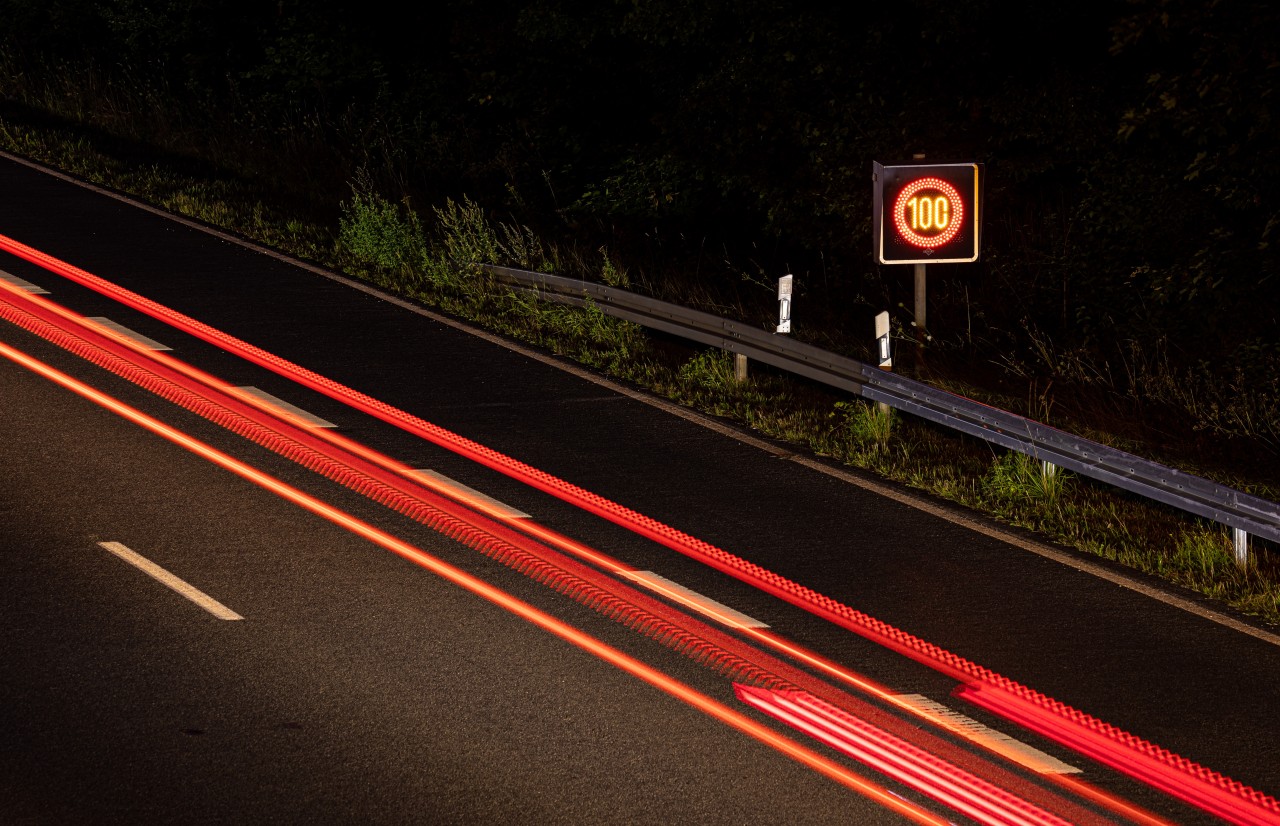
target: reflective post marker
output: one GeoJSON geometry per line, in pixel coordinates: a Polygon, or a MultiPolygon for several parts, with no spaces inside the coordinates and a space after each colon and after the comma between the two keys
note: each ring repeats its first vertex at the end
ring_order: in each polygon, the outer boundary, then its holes
{"type": "Polygon", "coordinates": [[[778,284],[779,316],[779,322],[776,328],[776,333],[789,333],[791,329],[791,318],[793,283],[793,276],[789,274],[780,278],[778,284]]]}
{"type": "Polygon", "coordinates": [[[879,367],[888,370],[892,370],[892,363],[889,312],[883,311],[875,317],[875,332],[879,367]]]}
{"type": "MultiPolygon", "coordinates": [[[[892,358],[889,315],[888,311],[883,311],[875,316],[875,330],[878,365],[881,369],[892,370],[892,358]]],[[[880,413],[886,416],[890,414],[890,407],[884,402],[877,402],[877,407],[880,413]]]]}

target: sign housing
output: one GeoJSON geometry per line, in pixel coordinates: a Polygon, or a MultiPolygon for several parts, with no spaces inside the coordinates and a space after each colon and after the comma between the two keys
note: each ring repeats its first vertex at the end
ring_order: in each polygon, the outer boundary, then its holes
{"type": "Polygon", "coordinates": [[[920,163],[886,166],[873,161],[873,236],[877,261],[884,264],[966,263],[978,260],[981,236],[982,165],[975,163],[920,163]]]}

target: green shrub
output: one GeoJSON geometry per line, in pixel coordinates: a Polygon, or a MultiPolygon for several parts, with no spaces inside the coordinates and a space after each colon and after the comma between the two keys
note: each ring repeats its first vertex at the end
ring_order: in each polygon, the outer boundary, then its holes
{"type": "Polygon", "coordinates": [[[988,475],[982,482],[983,491],[996,500],[1010,501],[1025,500],[1036,500],[1051,504],[1057,500],[1062,492],[1066,473],[1055,466],[1044,463],[1020,452],[1009,451],[995,460],[988,475]]]}
{"type": "Polygon", "coordinates": [[[871,450],[878,453],[887,449],[897,416],[893,409],[883,405],[859,401],[843,401],[835,403],[833,415],[839,418],[838,429],[860,448],[871,450]]]}

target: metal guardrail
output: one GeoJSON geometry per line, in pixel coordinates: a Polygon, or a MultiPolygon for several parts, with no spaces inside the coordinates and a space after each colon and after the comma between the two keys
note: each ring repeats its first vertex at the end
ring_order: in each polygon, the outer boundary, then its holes
{"type": "Polygon", "coordinates": [[[1280,543],[1280,505],[1128,453],[831,352],[738,322],[593,282],[484,264],[481,268],[507,284],[534,291],[547,300],[574,305],[593,304],[603,313],[703,344],[714,346],[886,405],[1156,501],[1234,528],[1237,562],[1245,562],[1249,534],[1280,543]]]}

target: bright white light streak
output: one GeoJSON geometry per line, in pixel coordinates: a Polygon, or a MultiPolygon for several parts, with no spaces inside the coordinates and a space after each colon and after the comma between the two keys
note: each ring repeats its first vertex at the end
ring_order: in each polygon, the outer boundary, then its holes
{"type": "Polygon", "coordinates": [[[118,542],[99,542],[98,545],[201,607],[219,619],[231,621],[242,620],[243,617],[216,600],[165,569],[118,542]]]}

